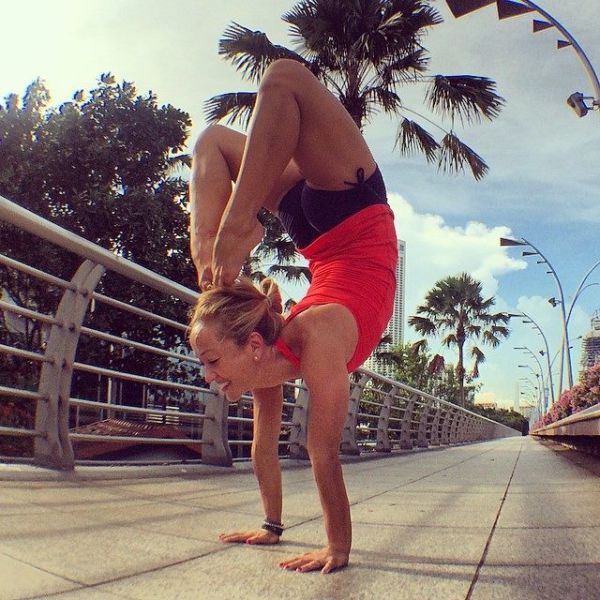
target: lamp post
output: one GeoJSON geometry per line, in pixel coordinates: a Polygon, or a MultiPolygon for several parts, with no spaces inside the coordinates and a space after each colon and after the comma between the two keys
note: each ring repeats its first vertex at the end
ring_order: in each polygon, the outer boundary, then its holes
{"type": "Polygon", "coordinates": [[[535,353],[529,348],[525,346],[515,347],[514,346],[513,350],[522,350],[527,352],[536,362],[540,371],[541,382],[542,384],[542,409],[544,413],[548,410],[548,386],[547,381],[548,380],[544,381],[543,373],[543,369],[541,364],[535,353]]]}
{"type": "MultiPolygon", "coordinates": [[[[566,347],[567,367],[568,379],[569,387],[572,387],[573,383],[571,361],[569,346],[568,329],[565,306],[563,289],[559,278],[553,266],[538,248],[524,238],[517,240],[509,238],[500,238],[500,246],[504,247],[523,246],[528,246],[532,248],[534,252],[525,251],[521,252],[523,256],[538,255],[543,259],[539,262],[546,264],[550,270],[546,272],[552,275],[556,283],[560,299],[562,324],[562,332],[563,338],[562,345],[564,353],[566,347]]],[[[561,355],[561,362],[559,380],[559,396],[562,391],[564,372],[564,355],[561,355]]]]}
{"type": "Polygon", "coordinates": [[[540,374],[535,371],[530,365],[519,364],[518,367],[521,368],[525,368],[529,369],[538,380],[538,385],[536,387],[538,394],[538,409],[541,416],[542,410],[542,400],[543,378],[540,382],[540,374]]]}
{"type": "Polygon", "coordinates": [[[547,380],[548,378],[548,385],[550,392],[551,403],[554,404],[555,400],[554,383],[552,373],[552,365],[550,359],[550,355],[548,342],[546,336],[541,328],[535,320],[530,315],[520,310],[517,314],[513,313],[508,313],[508,317],[521,317],[523,324],[532,324],[541,336],[544,342],[548,373],[547,380]]]}
{"type": "Polygon", "coordinates": [[[557,49],[572,47],[580,60],[592,85],[594,91],[592,96],[586,96],[580,92],[575,92],[568,97],[567,103],[579,117],[585,116],[589,110],[600,108],[600,81],[589,59],[577,41],[563,25],[542,8],[529,0],[445,0],[453,15],[457,18],[492,4],[496,4],[499,19],[504,19],[528,13],[535,12],[542,16],[544,20],[533,19],[533,34],[554,27],[567,39],[557,39],[557,49]],[[591,101],[590,105],[585,101],[591,101]]]}

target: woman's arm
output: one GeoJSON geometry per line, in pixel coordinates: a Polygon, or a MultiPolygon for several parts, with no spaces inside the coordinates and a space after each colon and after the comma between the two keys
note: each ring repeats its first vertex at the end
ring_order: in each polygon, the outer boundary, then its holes
{"type": "MultiPolygon", "coordinates": [[[[281,523],[282,509],[282,496],[281,473],[278,454],[278,443],[280,435],[283,398],[282,386],[253,390],[254,412],[254,433],[252,447],[252,458],[254,471],[258,481],[266,520],[272,522],[281,523]]],[[[278,543],[280,537],[269,531],[262,529],[257,529],[226,534],[221,534],[220,541],[256,544],[273,544],[278,543]]]]}
{"type": "Polygon", "coordinates": [[[349,381],[346,364],[356,344],[356,327],[353,318],[346,309],[338,305],[329,305],[311,309],[312,315],[306,314],[301,355],[302,372],[310,394],[308,433],[308,449],[322,507],[328,544],[320,550],[302,555],[281,563],[282,567],[304,572],[321,569],[324,574],[348,564],[352,540],[350,509],[339,457],[339,444],[348,408],[349,390],[349,381]]]}

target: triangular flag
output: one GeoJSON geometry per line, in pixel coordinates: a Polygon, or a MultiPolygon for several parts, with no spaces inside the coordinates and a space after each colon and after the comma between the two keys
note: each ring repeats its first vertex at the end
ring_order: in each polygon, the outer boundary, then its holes
{"type": "Polygon", "coordinates": [[[496,0],[446,0],[447,4],[456,19],[457,18],[472,12],[488,5],[493,4],[496,0]]]}
{"type": "Polygon", "coordinates": [[[499,19],[503,19],[512,17],[527,13],[535,10],[527,6],[511,0],[496,0],[498,12],[499,19]]]}
{"type": "Polygon", "coordinates": [[[533,31],[534,33],[545,30],[549,28],[554,27],[554,25],[546,21],[545,21],[534,19],[533,22],[533,31]]]}
{"type": "Polygon", "coordinates": [[[557,40],[557,49],[561,49],[573,45],[569,42],[564,40],[557,40]]]}

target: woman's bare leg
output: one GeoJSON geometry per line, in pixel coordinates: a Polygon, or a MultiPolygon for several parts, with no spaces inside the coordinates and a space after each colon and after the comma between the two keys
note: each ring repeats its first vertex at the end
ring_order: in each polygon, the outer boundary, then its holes
{"type": "MultiPolygon", "coordinates": [[[[192,176],[190,180],[190,223],[191,255],[198,272],[199,286],[203,289],[212,282],[211,266],[214,242],[220,227],[222,216],[232,193],[232,183],[237,180],[246,142],[246,136],[236,131],[220,125],[214,125],[207,128],[199,137],[194,148],[192,168],[192,176]]],[[[263,205],[268,209],[274,211],[282,195],[303,177],[293,162],[288,164],[270,194],[265,197],[263,205]]]]}
{"type": "Polygon", "coordinates": [[[238,179],[224,213],[215,245],[213,274],[216,284],[230,284],[237,276],[245,257],[250,250],[248,246],[255,229],[254,215],[276,184],[287,165],[293,160],[298,166],[308,184],[314,187],[334,190],[347,188],[343,181],[355,181],[357,168],[363,168],[368,175],[375,170],[375,163],[366,143],[353,120],[336,98],[300,63],[286,59],[277,61],[266,71],[260,86],[255,109],[243,155],[238,179]]]}

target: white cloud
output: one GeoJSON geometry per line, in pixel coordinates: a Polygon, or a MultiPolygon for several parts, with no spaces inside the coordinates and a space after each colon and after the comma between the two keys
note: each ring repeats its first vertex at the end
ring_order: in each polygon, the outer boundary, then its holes
{"type": "Polygon", "coordinates": [[[510,235],[510,228],[503,226],[490,227],[482,223],[469,222],[462,226],[449,226],[441,216],[429,213],[418,213],[409,202],[398,194],[390,193],[388,197],[395,214],[398,237],[406,242],[406,307],[407,315],[414,314],[417,305],[422,302],[426,294],[438,280],[463,272],[468,272],[483,284],[484,295],[489,296],[494,295],[498,288],[498,277],[509,272],[525,269],[527,265],[523,260],[512,258],[499,245],[498,238],[510,235]]]}

